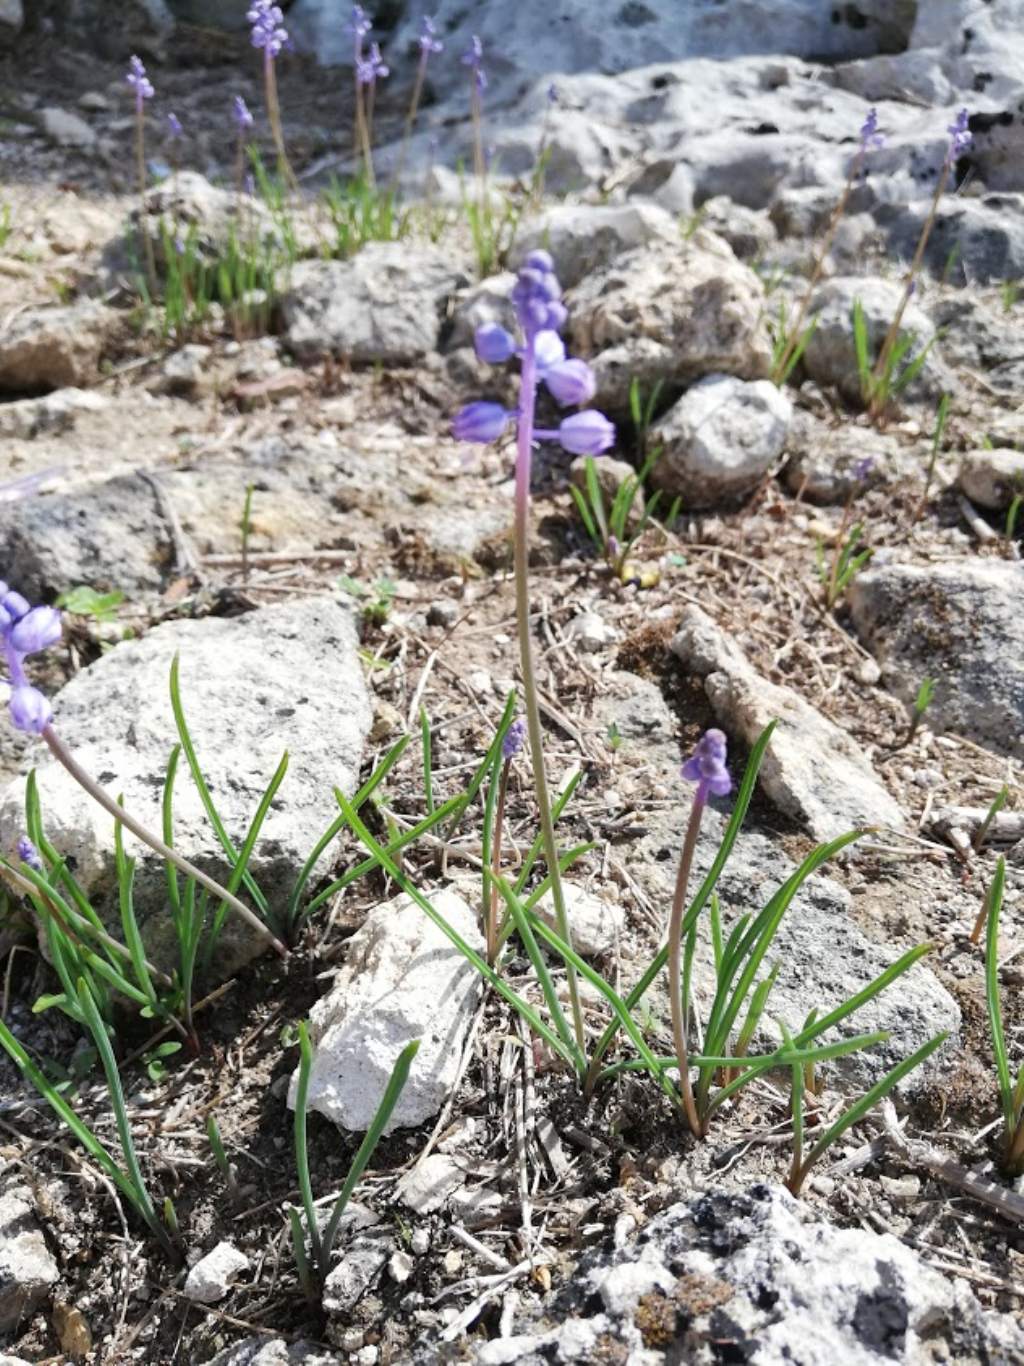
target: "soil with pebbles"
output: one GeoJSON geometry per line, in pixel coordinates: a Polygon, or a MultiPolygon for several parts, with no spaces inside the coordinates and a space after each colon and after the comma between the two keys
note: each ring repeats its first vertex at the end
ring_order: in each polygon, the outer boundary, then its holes
{"type": "MultiPolygon", "coordinates": [[[[119,1212],[105,1184],[1,1056],[0,1158],[33,1189],[48,1243],[60,1268],[59,1292],[13,1332],[7,1350],[37,1361],[93,1344],[90,1361],[201,1362],[257,1331],[321,1342],[365,1360],[395,1361],[474,1298],[477,1277],[524,1255],[528,1228],[544,1255],[517,1287],[525,1307],[571,1276],[576,1260],[627,1215],[638,1225],[694,1188],[738,1189],[787,1174],[786,1095],[772,1083],[751,1088],[699,1144],[639,1080],[624,1080],[588,1105],[492,997],[483,1005],[459,1090],[439,1132],[396,1133],[381,1145],[358,1195],[388,1233],[388,1253],[416,1249],[408,1279],[386,1272],[347,1316],[331,1320],[305,1305],[296,1285],[282,1209],[297,1198],[286,1087],[296,1060],[294,1026],[321,994],[349,934],[390,887],[373,874],[317,919],[286,965],[264,961],[230,983],[200,1015],[202,1056],[175,1062],[157,1083],[133,1059],[123,1069],[144,1168],[154,1190],[173,1196],[187,1248],[207,1250],[226,1238],[248,1255],[252,1267],[218,1306],[190,1305],[177,1275],[119,1212]],[[476,1199],[461,1212],[412,1213],[395,1198],[395,1184],[430,1144],[452,1155],[476,1199]],[[216,1113],[240,1188],[233,1202],[208,1154],[203,1124],[216,1113]]],[[[220,614],[334,588],[339,576],[395,585],[386,621],[365,620],[363,646],[377,711],[366,775],[422,699],[434,723],[439,795],[454,792],[489,740],[517,662],[507,534],[487,528],[511,519],[509,451],[460,452],[446,436],[450,411],[468,396],[440,362],[378,374],[311,364],[301,393],[243,401],[238,376],[259,348],[289,366],[276,345],[204,336],[216,382],[185,398],[161,391],[165,347],[126,328],[96,385],[110,401],[63,433],[8,442],[4,479],[56,469],[70,484],[142,467],[181,491],[181,538],[199,559],[199,573],[180,573],[158,601],[129,601],[120,621],[137,633],[170,616],[220,614]],[[262,484],[257,452],[278,441],[281,471],[318,449],[324,466],[344,457],[357,471],[343,486],[309,491],[305,521],[262,484]],[[237,522],[221,510],[255,484],[250,566],[242,575],[237,522]],[[437,526],[460,511],[482,526],[472,556],[453,550],[437,526]],[[372,469],[382,443],[401,450],[401,511],[372,469]]],[[[602,709],[622,670],[657,683],[669,707],[673,731],[651,742],[687,751],[713,718],[700,684],[686,676],[667,648],[682,604],[694,602],[734,634],[763,676],[794,689],[860,744],[919,837],[878,837],[829,873],[849,890],[857,926],[896,953],[925,938],[935,944],[930,966],[963,1010],[962,1052],[931,1093],[915,1101],[906,1123],[972,1168],[994,1157],[998,1103],[987,1034],[980,955],[966,940],[995,862],[991,849],[965,860],[928,832],[929,812],[942,803],[985,808],[1005,782],[1020,803],[1021,765],[952,735],[908,734],[907,709],[880,687],[843,611],[822,611],[814,542],[835,538],[843,508],[816,508],[770,477],[740,509],[649,531],[634,553],[643,585],[617,582],[593,557],[567,495],[567,456],[541,460],[535,492],[533,604],[552,773],[581,768],[585,777],[563,827],[566,841],[596,841],[579,871],[625,906],[628,925],[608,970],[628,983],[656,945],[663,906],[649,906],[631,874],[631,849],[659,822],[684,820],[684,791],[651,785],[644,741],[612,742],[602,709]],[[598,613],[612,639],[589,654],[574,645],[569,625],[585,611],[598,613]]],[[[824,1164],[805,1192],[809,1207],[840,1225],[894,1232],[938,1268],[967,1280],[983,1304],[1020,1313],[1024,1247],[1019,1229],[883,1146],[865,1165],[836,1179],[824,1164]]],[[[86,232],[72,253],[57,252],[48,220],[124,217],[123,165],[43,145],[29,121],[2,153],[16,233],[5,251],[20,271],[0,273],[2,313],[89,272],[100,243],[86,232]]],[[[920,505],[930,440],[928,412],[894,423],[884,438],[912,473],[867,489],[855,505],[871,546],[913,562],[1017,552],[1002,539],[977,543],[946,480],[920,505]]],[[[31,940],[7,926],[3,1016],[42,1056],[67,1065],[76,1053],[76,1031],[57,1012],[30,1013],[53,976],[31,940]]],[[[209,130],[221,119],[225,81],[257,101],[256,82],[210,60],[184,71],[174,50],[158,76],[188,127],[209,130]]],[[[9,90],[62,103],[120,80],[121,70],[30,47],[9,90]]],[[[945,435],[941,468],[1012,414],[1013,405],[967,371],[945,435]]],[[[314,1115],[309,1123],[316,1190],[338,1188],[357,1143],[314,1115]]],[[[111,632],[76,622],[66,647],[41,662],[40,681],[51,689],[110,644],[111,632]]],[[[290,119],[348,97],[303,67],[281,92],[290,119]]],[[[794,859],[810,851],[808,837],[758,795],[749,820],[794,859]]],[[[387,785],[387,801],[399,815],[422,810],[422,778],[411,752],[387,785]]],[[[526,768],[515,771],[509,803],[510,849],[532,837],[526,768]]],[[[1002,933],[1009,964],[1024,945],[1024,905],[1012,880],[1002,933]]],[[[116,1141],[104,1098],[92,1077],[80,1089],[80,1106],[105,1140],[116,1141]]],[[[830,395],[800,397],[825,423],[868,431],[830,395]]],[[[409,854],[406,869],[428,887],[442,876],[436,852],[424,847],[409,854]]],[[[125,1019],[119,1041],[127,1060],[146,1044],[146,1022],[125,1019]]],[[[1005,976],[1010,1039],[1020,1039],[1020,979],[1005,976]]],[[[0,731],[0,778],[12,774],[24,748],[0,731]]],[[[470,1333],[496,1333],[502,1302],[486,1306],[470,1333]]],[[[297,140],[292,150],[299,169],[322,149],[297,140]]],[[[844,1145],[847,1154],[879,1129],[870,1121],[844,1145]]],[[[337,851],[339,869],[358,855],[350,841],[337,851]]]]}

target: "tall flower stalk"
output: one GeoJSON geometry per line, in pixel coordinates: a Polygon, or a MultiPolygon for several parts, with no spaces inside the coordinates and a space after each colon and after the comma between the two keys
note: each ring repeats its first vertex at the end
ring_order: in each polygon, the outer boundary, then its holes
{"type": "Polygon", "coordinates": [[[693,755],[682,767],[682,778],[697,783],[678,868],[667,936],[667,955],[673,1039],[678,1065],[680,1093],[689,1128],[696,1138],[703,1137],[705,1130],[698,1113],[690,1080],[687,1031],[689,1002],[684,995],[681,967],[682,951],[682,928],[690,876],[703,813],[709,795],[727,796],[732,785],[726,764],[726,737],[722,731],[712,728],[702,736],[693,755]]]}
{"type": "Polygon", "coordinates": [[[436,24],[434,19],[425,15],[422,20],[421,31],[418,41],[420,51],[411,99],[404,126],[398,161],[392,179],[392,184],[397,184],[403,172],[410,140],[417,117],[424,87],[427,69],[430,56],[443,51],[443,43],[436,37],[436,24]]]}
{"type": "Polygon", "coordinates": [[[783,383],[794,360],[794,354],[801,342],[801,333],[815,289],[823,271],[826,258],[831,249],[838,226],[845,212],[854,186],[863,174],[869,152],[884,146],[884,136],[879,133],[877,111],[872,107],[860,131],[860,146],[852,163],[842,192],[832,212],[817,254],[796,318],[788,330],[786,343],[773,368],[772,379],[777,384],[783,383]]]}
{"type": "Polygon", "coordinates": [[[264,51],[264,81],[266,106],[277,158],[279,173],[292,189],[297,189],[297,183],[286,154],[276,79],[276,59],[289,40],[287,30],[283,27],[283,11],[269,0],[254,0],[246,16],[252,27],[251,40],[253,46],[264,51]]]}
{"type": "Polygon", "coordinates": [[[483,65],[483,53],[482,42],[478,35],[473,35],[470,46],[461,61],[470,69],[471,81],[471,115],[473,130],[473,144],[474,172],[477,180],[479,197],[482,204],[486,189],[486,162],[483,145],[482,98],[487,85],[487,77],[483,65]]]}
{"type": "Polygon", "coordinates": [[[916,280],[937,215],[939,203],[958,160],[970,149],[973,139],[969,129],[969,117],[967,108],[962,108],[953,124],[946,129],[950,136],[945,157],[936,185],[930,209],[917,244],[914,256],[904,281],[904,288],[898,308],[889,326],[871,376],[871,394],[868,411],[872,420],[878,416],[887,401],[888,385],[884,382],[890,368],[890,357],[899,338],[902,319],[916,285],[916,280]]]}
{"type": "Polygon", "coordinates": [[[367,60],[364,53],[364,41],[372,29],[372,24],[362,5],[356,4],[352,8],[351,18],[347,27],[353,41],[354,94],[355,98],[355,137],[357,153],[363,158],[365,182],[374,186],[375,180],[372,159],[372,150],[366,104],[366,88],[367,60]]]}
{"type": "Polygon", "coordinates": [[[9,673],[11,690],[9,702],[10,717],[17,730],[42,737],[55,758],[84,790],[117,821],[160,856],[204,887],[237,914],[284,958],[288,951],[260,919],[231,893],[155,835],[133,817],[84,770],[52,726],[52,709],[46,696],[29,682],[25,669],[25,658],[53,646],[61,638],[62,626],[59,612],[49,607],[31,607],[24,597],[0,581],[0,649],[9,673]]]}
{"type": "Polygon", "coordinates": [[[158,284],[153,245],[149,232],[146,214],[146,200],[147,180],[145,156],[145,101],[152,98],[155,92],[140,57],[133,55],[130,59],[127,83],[133,88],[135,103],[135,132],[134,139],[137,183],[140,200],[140,234],[142,239],[148,287],[151,297],[155,295],[158,284]]]}
{"type": "MultiPolygon", "coordinates": [[[[614,443],[614,426],[597,410],[585,410],[565,418],[556,429],[536,429],[535,414],[538,383],[543,382],[562,406],[590,401],[596,388],[590,370],[582,362],[566,359],[564,346],[558,333],[567,316],[550,254],[541,250],[529,253],[511,295],[522,338],[522,346],[508,330],[494,324],[479,328],[475,341],[478,355],[487,363],[498,364],[518,355],[522,367],[518,408],[512,412],[495,403],[478,402],[461,409],[452,426],[457,439],[487,443],[499,439],[513,422],[517,430],[515,485],[514,566],[517,629],[530,754],[545,859],[551,884],[557,932],[568,945],[572,943],[563,890],[543,750],[543,741],[530,622],[529,570],[529,515],[533,444],[536,439],[555,439],[572,452],[598,456],[614,443]]],[[[567,963],[567,979],[577,1045],[585,1052],[585,1037],[575,967],[567,963]]]]}

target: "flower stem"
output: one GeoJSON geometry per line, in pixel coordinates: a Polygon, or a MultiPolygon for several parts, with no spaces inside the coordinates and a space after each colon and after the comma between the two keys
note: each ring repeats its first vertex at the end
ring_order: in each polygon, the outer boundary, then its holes
{"type": "Polygon", "coordinates": [[[287,958],[288,951],[256,914],[218,883],[149,831],[112,798],[91,777],[79,764],[49,723],[42,732],[42,736],[55,758],[97,803],[140,840],[166,860],[172,863],[187,876],[193,878],[236,913],[283,958],[287,958]]]}
{"type": "Polygon", "coordinates": [[[356,88],[356,125],[359,148],[363,159],[365,180],[368,186],[374,187],[376,183],[372,155],[372,146],[363,86],[357,77],[356,88]]]}
{"type": "Polygon", "coordinates": [[[705,794],[700,784],[695,794],[678,869],[671,911],[667,940],[669,987],[674,1043],[678,1063],[680,1091],[688,1125],[695,1137],[704,1138],[704,1127],[698,1114],[689,1078],[688,1052],[686,1034],[686,1015],[690,1003],[682,1000],[681,969],[681,931],[689,880],[705,801],[705,794]]]}
{"type": "Polygon", "coordinates": [[[492,859],[492,869],[494,876],[487,911],[486,940],[488,964],[493,968],[496,963],[499,945],[498,922],[498,889],[497,880],[500,875],[501,867],[503,830],[508,782],[511,760],[506,758],[503,763],[500,777],[494,828],[494,843],[492,859]]]}
{"type": "Polygon", "coordinates": [[[155,299],[158,285],[153,246],[149,231],[146,210],[146,194],[147,184],[144,142],[145,112],[140,99],[136,106],[135,141],[136,166],[140,201],[140,213],[139,222],[146,267],[147,279],[151,300],[155,299]]]}
{"type": "MultiPolygon", "coordinates": [[[[557,848],[545,769],[542,732],[532,652],[529,588],[529,504],[533,430],[536,393],[536,362],[531,340],[523,352],[521,379],[521,405],[518,429],[515,506],[515,579],[516,611],[528,735],[543,844],[554,906],[557,933],[571,947],[572,942],[561,881],[557,848]]],[[[577,1044],[582,1054],[586,1053],[584,1027],[575,968],[567,963],[567,981],[577,1044]]]]}
{"type": "Polygon", "coordinates": [[[773,382],[781,384],[788,362],[800,340],[800,331],[805,319],[817,284],[822,274],[826,257],[831,247],[839,223],[844,214],[856,179],[862,168],[865,154],[862,150],[854,161],[843,190],[834,208],[825,232],[794,323],[789,327],[787,343],[782,354],[778,360],[772,375],[773,382]]]}
{"type": "Polygon", "coordinates": [[[397,163],[390,180],[392,190],[396,189],[404,169],[409,144],[417,116],[424,85],[428,58],[428,52],[423,49],[417,67],[414,86],[404,126],[397,163]]]}
{"type": "Polygon", "coordinates": [[[901,322],[913,291],[914,285],[937,214],[939,203],[950,174],[950,166],[948,160],[944,165],[936,187],[928,217],[923,227],[912,262],[905,278],[903,293],[899,305],[887,332],[872,374],[872,390],[868,412],[873,421],[887,403],[889,385],[885,382],[891,353],[898,339],[901,322]]]}
{"type": "Polygon", "coordinates": [[[273,56],[269,47],[266,47],[264,61],[265,93],[268,116],[278,160],[278,171],[292,191],[297,191],[298,185],[286,154],[276,82],[276,74],[273,56]]]}

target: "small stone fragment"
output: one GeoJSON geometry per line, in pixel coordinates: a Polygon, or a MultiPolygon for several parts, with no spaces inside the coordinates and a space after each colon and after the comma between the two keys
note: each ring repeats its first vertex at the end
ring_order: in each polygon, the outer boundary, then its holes
{"type": "Polygon", "coordinates": [[[448,1199],[465,1181],[466,1175],[462,1167],[449,1156],[443,1153],[431,1153],[398,1182],[397,1194],[409,1208],[420,1214],[430,1213],[442,1207],[448,1199]]]}
{"type": "MultiPolygon", "coordinates": [[[[311,1032],[315,1050],[309,1090],[309,1106],[348,1130],[364,1131],[369,1127],[400,1051],[414,1038],[421,1041],[407,1081],[385,1131],[420,1125],[437,1113],[453,1085],[479,982],[473,967],[409,897],[400,896],[373,909],[347,946],[347,959],[328,994],[311,1010],[311,1032]]],[[[473,948],[484,948],[476,914],[454,890],[446,889],[431,894],[432,905],[473,948]]],[[[294,1077],[288,1103],[294,1104],[294,1077]]]]}
{"type": "Polygon", "coordinates": [[[17,1186],[7,1190],[0,1198],[0,1332],[9,1332],[45,1299],[50,1289],[59,1279],[59,1271],[37,1222],[34,1202],[28,1186],[17,1186]]]}
{"type": "Polygon", "coordinates": [[[1024,494],[1024,452],[1004,447],[969,451],[964,457],[958,477],[959,488],[971,501],[988,510],[997,511],[1007,509],[1015,496],[1024,494]]]}
{"type": "Polygon", "coordinates": [[[229,1242],[222,1241],[191,1268],[185,1281],[184,1295],[197,1303],[210,1304],[217,1303],[227,1295],[236,1277],[250,1267],[249,1259],[229,1242]]]}
{"type": "MultiPolygon", "coordinates": [[[[562,882],[566,913],[572,936],[573,948],[587,957],[600,957],[615,950],[625,929],[625,915],[621,904],[608,901],[576,883],[562,882]]],[[[553,899],[549,890],[538,902],[535,908],[538,915],[553,929],[557,930],[553,899]]]]}

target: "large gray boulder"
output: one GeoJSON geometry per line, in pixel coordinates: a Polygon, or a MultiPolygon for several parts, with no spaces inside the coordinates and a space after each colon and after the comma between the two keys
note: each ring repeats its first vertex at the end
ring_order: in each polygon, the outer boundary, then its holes
{"type": "Polygon", "coordinates": [[[516,255],[518,262],[536,248],[546,249],[554,259],[555,272],[563,288],[570,289],[594,271],[609,265],[629,250],[651,244],[670,250],[680,239],[679,224],[672,214],[655,204],[628,203],[623,205],[557,205],[523,224],[516,237],[516,255]]]}
{"type": "Polygon", "coordinates": [[[934,695],[925,717],[930,728],[950,730],[982,743],[998,753],[1024,757],[1024,565],[1019,562],[969,559],[920,566],[896,563],[874,566],[856,575],[847,593],[855,629],[881,665],[884,685],[911,706],[925,676],[935,679],[934,695]]]}
{"type": "MultiPolygon", "coordinates": [[[[172,658],[179,654],[182,703],[204,775],[229,835],[238,848],[284,750],[290,753],[290,768],[270,811],[248,867],[276,913],[283,913],[288,892],[317,838],[338,813],[331,788],[354,789],[371,714],[350,610],[331,599],[317,598],[260,609],[240,617],[173,621],[156,627],[139,640],[122,643],[75,676],[54,699],[55,728],[85,770],[151,830],[161,830],[161,798],[168,757],[177,738],[167,693],[172,658]]],[[[28,756],[36,769],[44,824],[50,841],[67,856],[82,887],[102,902],[114,881],[113,820],[38,743],[28,756]]],[[[129,837],[125,847],[142,860],[137,871],[137,900],[143,934],[154,962],[163,967],[175,961],[175,934],[167,912],[163,862],[129,837]]],[[[174,847],[203,870],[224,879],[224,856],[183,760],[174,792],[174,847]]],[[[220,965],[226,974],[260,952],[264,942],[231,913],[221,942],[220,965]]],[[[11,849],[24,830],[25,778],[18,778],[0,795],[0,849],[11,849]]]]}
{"type": "Polygon", "coordinates": [[[617,413],[627,410],[631,383],[637,378],[646,394],[659,381],[667,394],[710,373],[734,375],[747,380],[767,377],[771,363],[771,348],[764,322],[762,284],[750,269],[738,261],[726,242],[701,229],[673,250],[651,245],[628,252],[606,268],[593,272],[574,290],[570,303],[569,329],[573,353],[586,357],[593,366],[598,385],[596,404],[617,413]]]}
{"type": "MultiPolygon", "coordinates": [[[[858,301],[864,314],[870,359],[874,364],[902,298],[902,286],[879,278],[863,277],[838,277],[819,287],[812,298],[808,321],[814,323],[814,330],[803,354],[802,364],[808,375],[820,384],[835,387],[851,402],[860,402],[861,386],[855,347],[853,318],[854,306],[858,301]]],[[[911,397],[934,397],[954,387],[954,380],[941,360],[935,340],[936,328],[927,313],[911,299],[903,314],[899,334],[912,337],[913,341],[896,376],[927,346],[928,354],[919,373],[904,391],[911,397]]]]}
{"type": "Polygon", "coordinates": [[[281,304],[288,345],[300,359],[314,359],[328,353],[343,356],[358,364],[413,364],[437,348],[441,324],[449,297],[469,283],[469,276],[447,248],[398,242],[369,244],[350,260],[325,260],[301,262],[293,270],[281,304]]]}
{"type": "Polygon", "coordinates": [[[8,507],[0,504],[0,543],[4,548],[4,574],[27,598],[48,600],[74,586],[84,585],[103,591],[119,589],[129,595],[157,592],[165,588],[174,558],[173,536],[165,518],[156,482],[138,474],[129,474],[66,493],[44,494],[8,507]]]}
{"type": "Polygon", "coordinates": [[[118,324],[118,314],[94,300],[83,299],[71,305],[43,306],[11,311],[0,329],[0,391],[31,394],[71,386],[84,386],[96,381],[99,358],[110,335],[118,324]]]}
{"type": "Polygon", "coordinates": [[[735,501],[752,491],[777,460],[785,444],[792,406],[787,394],[768,380],[746,381],[725,375],[709,375],[690,388],[650,429],[650,445],[660,451],[652,472],[652,482],[671,496],[680,495],[685,510],[704,509],[735,501]]]}
{"type": "MultiPolygon", "coordinates": [[[[984,1310],[964,1280],[935,1270],[895,1236],[856,1228],[838,1228],[817,1217],[780,1187],[758,1183],[738,1192],[721,1189],[695,1193],[656,1216],[627,1245],[589,1251],[566,1283],[542,1305],[521,1316],[511,1336],[468,1347],[463,1359],[475,1366],[541,1366],[550,1360],[579,1366],[603,1359],[609,1342],[622,1350],[621,1360],[655,1366],[678,1362],[709,1366],[725,1359],[762,1366],[790,1363],[800,1366],[930,1366],[941,1343],[942,1358],[969,1366],[1016,1362],[1024,1358],[1024,1334],[1012,1315],[984,1310]]],[[[424,1342],[412,1359],[417,1366],[436,1360],[436,1347],[424,1342]]]]}
{"type": "MultiPolygon", "coordinates": [[[[837,6],[829,0],[778,0],[769,8],[755,0],[737,0],[728,6],[680,3],[670,0],[562,0],[556,15],[543,0],[528,0],[512,7],[502,3],[466,5],[457,0],[411,0],[392,40],[393,52],[410,52],[424,14],[435,14],[447,48],[436,60],[438,86],[455,91],[466,84],[466,72],[459,62],[474,33],[481,37],[492,87],[506,96],[531,79],[594,70],[616,74],[649,63],[655,55],[666,61],[699,56],[719,58],[774,51],[834,60],[903,49],[910,34],[916,6],[909,0],[863,0],[855,7],[837,6]]],[[[330,0],[298,0],[289,17],[301,40],[325,62],[351,62],[351,43],[330,0]]]]}

